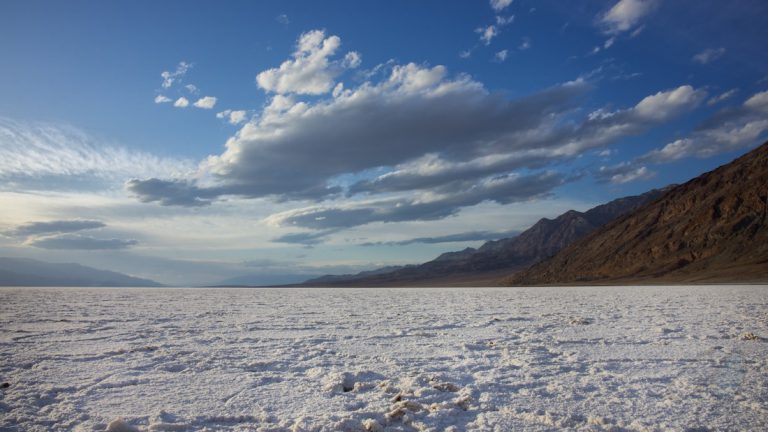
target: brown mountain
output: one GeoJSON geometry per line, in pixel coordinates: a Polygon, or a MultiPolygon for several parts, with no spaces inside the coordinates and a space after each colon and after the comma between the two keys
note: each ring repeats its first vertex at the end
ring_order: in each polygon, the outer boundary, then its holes
{"type": "Polygon", "coordinates": [[[390,271],[365,272],[357,275],[327,276],[306,281],[301,285],[314,286],[394,286],[417,285],[459,285],[496,284],[511,271],[522,269],[551,256],[570,244],[618,217],[632,211],[662,195],[663,190],[654,190],[641,195],[621,198],[583,212],[571,210],[553,219],[543,218],[527,230],[514,237],[487,242],[477,249],[469,248],[461,251],[445,253],[433,260],[423,264],[396,268],[390,271]]]}
{"type": "Polygon", "coordinates": [[[610,223],[581,240],[569,246],[553,257],[509,278],[507,282],[514,285],[618,283],[643,282],[768,282],[768,142],[730,163],[670,190],[659,199],[610,223]]]}

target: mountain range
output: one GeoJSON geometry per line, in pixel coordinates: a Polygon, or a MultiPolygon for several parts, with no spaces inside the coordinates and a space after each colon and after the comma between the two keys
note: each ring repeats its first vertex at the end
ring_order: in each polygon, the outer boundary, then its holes
{"type": "Polygon", "coordinates": [[[665,190],[653,190],[641,195],[621,198],[593,208],[585,212],[571,210],[553,219],[542,218],[530,228],[514,237],[487,242],[477,249],[468,248],[461,251],[444,253],[431,261],[418,265],[382,269],[351,275],[335,276],[329,275],[307,281],[302,285],[313,286],[351,286],[458,285],[498,284],[501,279],[514,271],[523,269],[555,254],[563,248],[616,218],[634,210],[662,195],[665,190]]]}
{"type": "Polygon", "coordinates": [[[768,142],[730,163],[669,190],[661,198],[609,223],[599,230],[572,244],[553,257],[507,279],[505,283],[515,285],[570,284],[617,284],[643,282],[653,283],[768,282],[768,142]]]}
{"type": "Polygon", "coordinates": [[[51,263],[25,258],[0,257],[0,286],[70,286],[93,287],[158,287],[163,285],[151,280],[138,278],[115,272],[102,270],[71,263],[51,263]]]}

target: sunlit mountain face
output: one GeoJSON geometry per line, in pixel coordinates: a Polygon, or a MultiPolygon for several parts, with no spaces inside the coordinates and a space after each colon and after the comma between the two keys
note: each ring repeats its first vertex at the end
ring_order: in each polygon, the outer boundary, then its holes
{"type": "Polygon", "coordinates": [[[768,139],[768,3],[758,0],[736,2],[648,0],[569,2],[543,0],[334,2],[184,2],[12,1],[0,3],[0,256],[85,265],[173,285],[204,285],[236,280],[246,284],[292,283],[326,274],[344,274],[415,263],[523,231],[539,220],[684,182],[740,156],[768,139]]]}

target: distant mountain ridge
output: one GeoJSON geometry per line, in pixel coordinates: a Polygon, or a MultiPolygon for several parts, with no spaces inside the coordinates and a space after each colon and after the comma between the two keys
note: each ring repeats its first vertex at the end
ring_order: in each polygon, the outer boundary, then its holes
{"type": "Polygon", "coordinates": [[[112,287],[158,287],[163,285],[151,280],[138,278],[115,272],[96,269],[72,263],[51,263],[25,258],[0,257],[0,286],[57,286],[112,287]]]}
{"type": "Polygon", "coordinates": [[[768,142],[761,146],[733,161],[670,190],[660,198],[610,223],[581,240],[569,246],[553,257],[509,278],[507,282],[513,285],[620,283],[624,281],[673,282],[768,282],[768,142]]]}
{"type": "Polygon", "coordinates": [[[653,190],[640,195],[617,199],[584,212],[571,210],[553,219],[543,218],[531,227],[514,237],[487,242],[477,249],[467,248],[461,251],[444,253],[433,260],[419,265],[406,266],[389,271],[382,269],[351,275],[336,276],[330,275],[306,281],[301,285],[314,286],[398,286],[432,280],[442,280],[447,277],[457,277],[464,280],[470,280],[474,276],[480,276],[491,280],[495,274],[497,280],[513,271],[522,269],[553,255],[563,248],[612,220],[637,208],[661,196],[665,190],[653,190]]]}

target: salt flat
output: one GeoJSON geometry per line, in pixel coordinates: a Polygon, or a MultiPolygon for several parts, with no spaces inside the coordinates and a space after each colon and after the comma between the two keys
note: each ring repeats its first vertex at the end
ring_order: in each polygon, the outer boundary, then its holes
{"type": "Polygon", "coordinates": [[[697,287],[622,287],[447,289],[0,289],[0,380],[9,384],[0,390],[0,431],[93,430],[373,431],[554,430],[767,430],[768,422],[768,286],[701,286],[697,287]]]}

